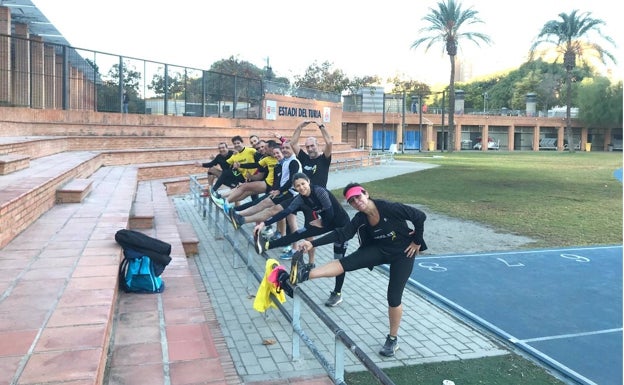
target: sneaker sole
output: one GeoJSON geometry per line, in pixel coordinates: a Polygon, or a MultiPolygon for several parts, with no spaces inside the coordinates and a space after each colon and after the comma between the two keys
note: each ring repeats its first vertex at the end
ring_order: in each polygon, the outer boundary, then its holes
{"type": "Polygon", "coordinates": [[[325,306],[328,307],[334,307],[338,305],[342,302],[342,298],[339,298],[341,299],[334,303],[327,303],[326,301],[325,306]]]}
{"type": "Polygon", "coordinates": [[[221,208],[223,207],[223,200],[219,200],[219,198],[217,198],[212,195],[211,194],[211,199],[215,205],[216,205],[221,208]]]}
{"type": "Polygon", "coordinates": [[[228,217],[232,224],[235,230],[238,230],[239,226],[238,221],[237,223],[234,213],[235,215],[235,210],[230,210],[228,216],[228,217]]]}
{"type": "Polygon", "coordinates": [[[290,274],[290,282],[292,285],[296,285],[298,281],[298,274],[299,266],[303,264],[303,254],[301,251],[297,251],[293,256],[292,258],[290,274]]]}
{"type": "Polygon", "coordinates": [[[254,245],[255,249],[258,254],[262,254],[262,250],[260,242],[261,237],[259,233],[257,232],[255,233],[254,234],[254,245]]]}
{"type": "Polygon", "coordinates": [[[398,343],[394,349],[391,354],[385,354],[381,351],[378,353],[382,356],[387,357],[394,357],[396,352],[397,351],[399,350],[399,346],[398,343]]]}

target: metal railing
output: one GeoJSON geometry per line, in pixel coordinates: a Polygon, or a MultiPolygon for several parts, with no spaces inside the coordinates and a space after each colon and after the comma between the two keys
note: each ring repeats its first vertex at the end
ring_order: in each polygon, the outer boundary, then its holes
{"type": "MultiPolygon", "coordinates": [[[[292,354],[293,360],[298,360],[301,356],[300,347],[302,340],[336,384],[344,385],[345,351],[351,352],[364,366],[375,379],[382,385],[394,385],[393,381],[363,352],[342,328],[331,319],[298,285],[293,288],[293,309],[291,314],[276,298],[271,297],[281,313],[291,324],[293,329],[292,342],[292,354]],[[323,355],[306,333],[301,326],[300,319],[304,306],[324,323],[334,335],[335,342],[333,362],[323,355]]],[[[239,260],[244,262],[249,273],[246,279],[255,278],[257,286],[264,278],[253,266],[251,258],[251,249],[255,253],[253,245],[253,237],[243,227],[235,231],[222,210],[215,205],[210,199],[201,195],[205,187],[199,182],[204,175],[190,175],[189,192],[198,211],[205,219],[212,221],[213,228],[218,231],[234,250],[232,264],[234,268],[238,267],[239,260]],[[242,242],[238,242],[238,238],[242,238],[242,242]]],[[[267,255],[263,252],[263,256],[266,260],[267,255]]],[[[225,241],[223,245],[225,253],[225,241]]]]}
{"type": "Polygon", "coordinates": [[[261,102],[264,96],[262,80],[188,67],[95,51],[16,36],[0,34],[0,106],[14,106],[46,109],[87,110],[102,112],[124,112],[124,92],[128,97],[128,113],[145,114],[224,117],[229,118],[262,118],[261,102]]]}
{"type": "Polygon", "coordinates": [[[256,78],[235,75],[107,53],[44,41],[39,38],[29,38],[0,34],[0,106],[11,106],[47,109],[82,110],[143,114],[258,119],[262,118],[262,103],[265,92],[340,103],[341,94],[300,87],[256,78]],[[128,103],[123,105],[126,94],[128,103]]]}

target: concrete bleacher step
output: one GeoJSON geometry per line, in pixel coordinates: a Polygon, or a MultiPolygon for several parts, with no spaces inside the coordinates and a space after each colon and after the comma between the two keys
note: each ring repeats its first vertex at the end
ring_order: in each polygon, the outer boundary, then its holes
{"type": "Polygon", "coordinates": [[[26,155],[16,154],[8,154],[6,155],[0,155],[0,175],[6,175],[29,167],[30,163],[30,156],[26,155]]]}
{"type": "Polygon", "coordinates": [[[8,384],[59,384],[64,383],[98,385],[103,383],[117,292],[117,277],[121,251],[114,239],[115,231],[126,227],[136,184],[136,168],[102,167],[92,175],[94,189],[81,203],[68,205],[54,205],[3,248],[0,260],[0,356],[0,378],[8,384]]]}
{"type": "Polygon", "coordinates": [[[102,165],[97,152],[73,152],[56,154],[31,160],[29,167],[0,177],[0,248],[6,245],[17,235],[26,228],[56,203],[57,188],[73,178],[83,178],[90,175],[102,165]]]}
{"type": "Polygon", "coordinates": [[[136,196],[145,199],[149,196],[152,200],[155,214],[154,229],[140,230],[145,234],[172,244],[172,260],[161,276],[165,285],[164,293],[157,294],[119,293],[117,306],[113,320],[115,332],[111,339],[110,353],[105,384],[169,384],[173,385],[200,384],[241,384],[230,360],[226,360],[229,354],[214,313],[210,305],[196,267],[191,259],[187,259],[178,225],[178,215],[162,181],[140,181],[136,196]]]}
{"type": "Polygon", "coordinates": [[[129,229],[149,229],[153,228],[154,224],[154,210],[153,205],[149,202],[134,202],[129,221],[129,229]]]}
{"type": "Polygon", "coordinates": [[[82,202],[85,197],[91,192],[93,181],[90,179],[80,178],[76,178],[71,180],[62,186],[57,189],[56,194],[56,203],[78,203],[82,202]]]}
{"type": "Polygon", "coordinates": [[[187,257],[193,256],[198,254],[199,250],[199,239],[191,223],[183,222],[177,222],[177,227],[179,235],[181,239],[185,253],[187,257]]]}
{"type": "MultiPolygon", "coordinates": [[[[129,226],[130,229],[152,229],[154,226],[154,220],[155,212],[152,187],[151,181],[139,181],[136,187],[136,191],[130,215],[129,226]]],[[[137,174],[140,179],[140,167],[137,174]]]]}

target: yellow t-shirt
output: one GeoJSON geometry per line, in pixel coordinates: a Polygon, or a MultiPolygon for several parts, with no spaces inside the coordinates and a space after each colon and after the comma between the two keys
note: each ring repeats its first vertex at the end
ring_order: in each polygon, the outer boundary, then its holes
{"type": "Polygon", "coordinates": [[[278,160],[272,156],[265,156],[265,157],[261,159],[258,163],[261,167],[267,168],[268,172],[265,178],[266,183],[270,186],[272,186],[274,179],[274,169],[278,162],[278,160]]]}
{"type": "MultiPolygon", "coordinates": [[[[232,165],[236,162],[241,163],[255,163],[254,153],[256,153],[256,149],[249,147],[245,147],[243,150],[231,156],[227,161],[228,164],[232,165]]],[[[234,170],[234,173],[239,172],[242,174],[245,179],[254,174],[257,169],[244,169],[242,168],[238,170],[234,170]]]]}

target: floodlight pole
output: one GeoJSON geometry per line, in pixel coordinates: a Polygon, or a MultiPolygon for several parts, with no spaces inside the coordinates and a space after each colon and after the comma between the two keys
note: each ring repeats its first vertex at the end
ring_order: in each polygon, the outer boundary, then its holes
{"type": "Polygon", "coordinates": [[[383,102],[382,121],[382,147],[381,145],[382,152],[385,151],[385,135],[386,137],[385,128],[386,106],[386,95],[384,91],[383,98],[383,102]]]}
{"type": "Polygon", "coordinates": [[[401,132],[402,136],[401,153],[404,154],[405,150],[405,142],[406,144],[405,137],[405,125],[406,127],[405,118],[405,111],[406,97],[406,93],[407,92],[403,91],[402,98],[402,113],[401,132]]]}
{"type": "Polygon", "coordinates": [[[418,97],[419,120],[419,152],[422,152],[422,95],[419,94],[418,97]]]}
{"type": "Polygon", "coordinates": [[[445,146],[445,140],[444,133],[445,135],[444,120],[444,114],[445,98],[446,90],[443,90],[442,93],[442,114],[441,118],[442,132],[442,137],[441,152],[444,152],[445,146]]]}

